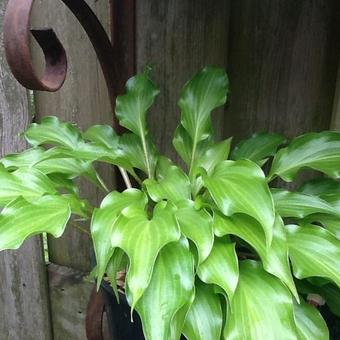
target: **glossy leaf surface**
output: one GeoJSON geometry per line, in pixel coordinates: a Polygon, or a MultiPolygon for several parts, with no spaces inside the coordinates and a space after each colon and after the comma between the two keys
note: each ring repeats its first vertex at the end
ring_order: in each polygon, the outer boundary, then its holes
{"type": "Polygon", "coordinates": [[[220,339],[222,329],[223,317],[220,299],[211,286],[203,284],[197,282],[195,285],[195,298],[186,317],[183,329],[183,333],[188,340],[213,340],[220,339]]]}
{"type": "Polygon", "coordinates": [[[233,312],[228,313],[228,317],[224,332],[224,339],[233,340],[245,339],[258,340],[296,339],[296,330],[294,318],[292,297],[289,291],[281,283],[278,279],[265,272],[260,264],[254,261],[245,260],[240,263],[240,276],[238,285],[231,304],[231,311],[233,312]]]}
{"type": "Polygon", "coordinates": [[[241,160],[237,161],[225,161],[218,164],[211,176],[203,175],[204,183],[219,208],[224,215],[230,216],[236,213],[244,213],[256,219],[263,227],[266,237],[267,246],[270,245],[272,237],[272,230],[275,218],[273,201],[267,185],[265,177],[261,169],[253,162],[246,160],[241,160]]]}
{"type": "Polygon", "coordinates": [[[289,255],[292,263],[294,275],[299,279],[316,276],[330,279],[340,287],[340,241],[336,239],[333,235],[326,230],[320,227],[311,225],[306,225],[302,227],[290,225],[291,226],[286,226],[288,233],[289,255]]]}
{"type": "Polygon", "coordinates": [[[279,151],[274,158],[269,177],[271,178],[276,174],[286,181],[292,181],[300,169],[307,167],[323,172],[330,177],[337,178],[340,176],[340,133],[328,131],[317,133],[308,133],[293,139],[287,147],[279,151]]]}
{"type": "Polygon", "coordinates": [[[206,260],[198,267],[197,274],[202,281],[209,284],[215,284],[222,288],[230,300],[232,300],[238,281],[239,274],[238,261],[235,249],[235,244],[227,242],[225,240],[216,238],[210,254],[206,260]]]}
{"type": "Polygon", "coordinates": [[[15,249],[19,248],[25,239],[31,236],[45,232],[50,234],[56,237],[60,237],[64,231],[67,222],[71,214],[71,210],[66,200],[58,196],[50,196],[52,195],[39,198],[33,203],[28,202],[24,198],[20,197],[8,204],[2,211],[0,215],[0,250],[11,249],[15,249]]]}
{"type": "Polygon", "coordinates": [[[186,312],[189,308],[194,296],[194,266],[192,256],[187,246],[181,242],[174,242],[167,245],[161,250],[156,262],[150,283],[145,292],[136,305],[136,309],[142,320],[144,334],[147,340],[179,340],[179,334],[175,337],[169,334],[178,333],[170,328],[182,329],[186,312]]]}
{"type": "Polygon", "coordinates": [[[301,299],[301,304],[294,304],[294,315],[297,328],[298,336],[299,340],[329,340],[329,334],[327,326],[319,311],[315,307],[308,304],[301,299]]]}
{"type": "Polygon", "coordinates": [[[106,196],[102,203],[100,208],[94,210],[91,223],[91,231],[97,262],[97,281],[98,289],[105,272],[107,265],[113,255],[114,249],[111,243],[111,239],[117,218],[123,209],[131,205],[139,205],[142,210],[147,203],[147,199],[144,193],[136,189],[129,189],[121,193],[117,192],[113,192],[106,196]]]}
{"type": "Polygon", "coordinates": [[[231,154],[231,159],[235,160],[244,159],[248,159],[262,165],[263,161],[269,157],[274,155],[277,149],[285,140],[283,136],[279,134],[275,133],[261,132],[263,133],[255,133],[249,138],[240,142],[234,149],[231,154]]]}
{"type": "Polygon", "coordinates": [[[159,202],[156,206],[153,212],[153,216],[150,220],[145,211],[135,206],[131,206],[124,209],[116,222],[113,229],[111,241],[113,247],[118,247],[122,248],[129,258],[130,264],[126,280],[131,292],[132,300],[132,307],[134,307],[146,289],[150,281],[155,261],[160,250],[168,243],[179,240],[180,236],[180,231],[177,223],[175,219],[172,207],[166,204],[166,202],[159,202]]]}

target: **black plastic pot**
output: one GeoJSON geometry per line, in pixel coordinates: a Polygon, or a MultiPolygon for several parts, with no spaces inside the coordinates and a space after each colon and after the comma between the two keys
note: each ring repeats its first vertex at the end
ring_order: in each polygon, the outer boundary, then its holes
{"type": "Polygon", "coordinates": [[[143,333],[140,319],[137,313],[133,312],[133,322],[131,322],[130,315],[130,307],[127,302],[125,294],[119,293],[119,304],[117,301],[113,291],[110,285],[104,282],[101,284],[105,299],[105,311],[107,316],[108,322],[109,331],[111,335],[111,340],[145,340],[143,333]]]}

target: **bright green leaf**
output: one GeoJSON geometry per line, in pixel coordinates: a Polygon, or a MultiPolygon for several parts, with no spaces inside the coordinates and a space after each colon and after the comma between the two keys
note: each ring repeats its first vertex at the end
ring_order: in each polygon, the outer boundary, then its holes
{"type": "Polygon", "coordinates": [[[213,289],[211,286],[196,282],[195,287],[195,298],[186,317],[183,332],[188,340],[213,340],[220,339],[222,328],[223,317],[220,299],[218,295],[214,293],[213,289]]]}
{"type": "Polygon", "coordinates": [[[83,138],[99,145],[102,145],[110,149],[114,149],[117,148],[118,144],[118,138],[119,138],[111,126],[107,125],[93,125],[82,134],[83,138]]]}
{"type": "Polygon", "coordinates": [[[32,203],[28,202],[24,198],[20,197],[9,203],[2,211],[0,215],[0,250],[11,249],[15,249],[19,248],[26,238],[38,234],[45,232],[51,234],[55,237],[60,237],[64,231],[67,222],[71,214],[70,208],[66,200],[58,196],[52,196],[50,195],[39,198],[32,203]]]}
{"type": "Polygon", "coordinates": [[[326,322],[325,322],[320,313],[315,307],[308,304],[301,299],[301,304],[294,304],[294,315],[297,328],[298,336],[298,340],[329,340],[329,333],[326,322]]]}
{"type": "Polygon", "coordinates": [[[186,237],[194,242],[197,248],[198,254],[198,264],[204,261],[209,255],[211,251],[213,244],[214,240],[213,225],[213,221],[211,215],[207,211],[203,209],[199,210],[195,209],[194,202],[188,200],[180,202],[177,206],[178,209],[175,213],[176,218],[180,227],[181,231],[186,237]]]}
{"type": "Polygon", "coordinates": [[[269,157],[274,155],[277,149],[285,140],[283,136],[277,133],[261,132],[263,133],[255,133],[249,138],[240,142],[234,149],[231,154],[231,158],[234,160],[244,159],[248,159],[262,165],[264,160],[269,157]]]}
{"type": "Polygon", "coordinates": [[[316,276],[330,279],[340,287],[340,241],[336,239],[333,235],[326,230],[320,227],[311,225],[306,225],[302,227],[291,225],[286,226],[288,233],[289,256],[292,263],[294,275],[300,279],[316,276]]]}
{"type": "Polygon", "coordinates": [[[265,272],[260,264],[254,261],[245,260],[240,263],[240,276],[238,285],[231,303],[231,312],[229,313],[224,332],[224,339],[231,340],[249,339],[254,340],[272,340],[283,339],[287,340],[292,339],[296,340],[296,330],[293,311],[293,302],[290,292],[281,283],[278,279],[265,272]]]}
{"type": "Polygon", "coordinates": [[[274,158],[269,177],[271,179],[276,175],[289,182],[293,180],[300,169],[307,167],[320,171],[331,177],[336,178],[340,178],[340,133],[328,131],[316,133],[310,133],[297,137],[291,141],[288,147],[281,149],[274,158]]]}
{"type": "Polygon", "coordinates": [[[272,230],[275,218],[273,201],[263,173],[260,167],[248,160],[241,160],[237,161],[225,161],[218,164],[211,176],[203,175],[204,184],[208,189],[211,195],[218,207],[224,215],[229,216],[236,213],[244,213],[249,215],[259,221],[265,231],[267,246],[270,245],[272,238],[272,230]]]}
{"type": "Polygon", "coordinates": [[[168,243],[179,240],[180,236],[180,231],[174,216],[173,208],[165,202],[160,202],[155,207],[153,213],[153,217],[149,219],[146,212],[142,209],[130,206],[124,209],[117,220],[113,229],[111,241],[113,247],[121,247],[129,257],[130,263],[129,269],[126,280],[128,286],[131,292],[132,300],[132,307],[134,307],[146,289],[150,281],[155,261],[160,250],[168,243]]]}
{"type": "Polygon", "coordinates": [[[147,340],[179,340],[178,329],[182,329],[186,312],[192,302],[194,294],[194,269],[193,258],[186,245],[182,242],[174,242],[165,246],[160,252],[154,267],[153,274],[149,285],[145,292],[136,305],[136,309],[142,320],[144,334],[147,340]],[[176,337],[171,335],[171,328],[175,328],[176,337]]]}
{"type": "Polygon", "coordinates": [[[184,172],[177,166],[173,164],[167,159],[164,157],[160,157],[157,168],[158,168],[157,181],[153,179],[148,179],[143,182],[145,186],[149,195],[153,201],[158,202],[162,200],[169,200],[175,203],[176,202],[185,199],[189,199],[191,195],[190,193],[191,189],[190,182],[188,178],[184,172]]]}
{"type": "Polygon", "coordinates": [[[238,281],[239,274],[238,261],[235,249],[235,244],[229,243],[222,239],[216,238],[210,254],[206,260],[198,267],[197,274],[202,281],[209,284],[216,284],[224,290],[230,300],[232,300],[238,281]]]}
{"type": "Polygon", "coordinates": [[[322,213],[334,215],[340,215],[338,211],[325,201],[316,196],[313,196],[295,192],[291,192],[283,190],[277,189],[272,189],[272,194],[276,210],[280,216],[285,217],[290,217],[303,218],[309,215],[316,213],[322,213]]]}
{"type": "Polygon", "coordinates": [[[144,193],[136,189],[128,189],[121,193],[115,191],[106,196],[103,201],[100,208],[94,210],[91,223],[91,231],[97,263],[97,273],[98,277],[97,281],[98,289],[108,264],[114,252],[114,248],[111,244],[111,237],[113,234],[113,230],[115,227],[115,223],[119,215],[123,209],[131,205],[138,205],[143,209],[147,203],[147,199],[144,193]]]}

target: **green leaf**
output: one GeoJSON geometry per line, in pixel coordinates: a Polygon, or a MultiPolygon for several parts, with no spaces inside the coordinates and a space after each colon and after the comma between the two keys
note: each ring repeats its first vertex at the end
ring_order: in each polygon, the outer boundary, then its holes
{"type": "Polygon", "coordinates": [[[293,305],[292,298],[289,291],[281,283],[278,279],[265,272],[260,264],[254,261],[247,260],[240,263],[240,276],[238,285],[231,304],[231,311],[233,312],[228,313],[228,317],[224,331],[224,339],[233,340],[246,339],[259,340],[296,339],[296,330],[293,311],[293,305]]]}
{"type": "Polygon", "coordinates": [[[26,238],[38,234],[45,232],[51,234],[55,237],[60,237],[64,231],[67,222],[70,217],[71,211],[67,201],[58,196],[43,196],[31,203],[20,197],[9,203],[2,211],[0,215],[0,251],[7,249],[16,249],[20,247],[26,238]]]}
{"type": "Polygon", "coordinates": [[[13,172],[9,172],[4,168],[0,165],[0,205],[2,206],[9,203],[14,199],[20,196],[24,197],[27,201],[33,201],[45,194],[55,194],[56,190],[54,185],[52,181],[45,175],[40,171],[33,168],[25,168],[19,169],[13,172]]]}
{"type": "Polygon", "coordinates": [[[80,132],[77,127],[67,122],[61,122],[57,117],[53,116],[49,116],[42,118],[42,119],[40,124],[32,123],[24,134],[27,140],[31,145],[36,146],[43,144],[50,144],[54,145],[65,146],[71,149],[75,149],[82,141],[80,132]]]}
{"type": "Polygon", "coordinates": [[[263,165],[264,160],[265,160],[272,156],[276,153],[277,149],[285,140],[283,136],[277,133],[261,132],[263,133],[254,133],[251,137],[240,142],[234,149],[231,154],[231,158],[234,160],[244,159],[248,159],[255,162],[260,165],[263,165]]]}
{"type": "Polygon", "coordinates": [[[274,158],[271,170],[268,178],[271,179],[276,175],[280,176],[284,180],[289,182],[293,180],[300,169],[306,167],[320,171],[333,178],[340,178],[340,134],[336,132],[325,131],[318,133],[310,133],[297,137],[291,141],[288,147],[281,149],[274,158]]]}
{"type": "Polygon", "coordinates": [[[36,148],[31,148],[22,152],[18,153],[8,154],[3,158],[0,161],[4,166],[6,168],[9,170],[15,170],[19,168],[25,168],[33,166],[33,165],[42,160],[49,157],[46,157],[46,150],[40,147],[34,147],[36,148]]]}
{"type": "Polygon", "coordinates": [[[301,227],[292,225],[288,226],[286,226],[288,233],[289,256],[291,260],[294,274],[297,278],[301,279],[314,276],[326,278],[330,279],[340,287],[340,241],[336,239],[333,235],[326,230],[320,227],[311,225],[301,227]]]}
{"type": "Polygon", "coordinates": [[[329,333],[326,322],[324,320],[318,310],[314,307],[301,300],[301,304],[294,304],[294,315],[297,328],[298,338],[300,340],[329,340],[329,333]]]}
{"type": "Polygon", "coordinates": [[[333,313],[339,317],[340,317],[340,289],[334,285],[332,284],[327,284],[317,288],[317,293],[320,295],[325,299],[326,303],[330,309],[332,313],[333,313]]]}
{"type": "Polygon", "coordinates": [[[288,257],[288,249],[286,236],[283,227],[283,221],[277,216],[273,228],[273,238],[271,246],[267,249],[266,246],[265,236],[261,225],[254,219],[246,215],[237,214],[230,217],[225,217],[216,213],[214,215],[214,224],[215,234],[220,237],[231,234],[235,235],[244,240],[257,252],[261,259],[265,270],[278,278],[287,286],[298,301],[299,299],[291,273],[288,257]]]}
{"type": "Polygon", "coordinates": [[[179,103],[182,112],[181,119],[181,123],[191,138],[194,145],[208,137],[208,131],[210,127],[210,115],[211,111],[225,103],[227,98],[228,84],[228,79],[225,70],[210,66],[204,68],[193,77],[190,81],[186,83],[182,91],[179,103]]]}
{"type": "Polygon", "coordinates": [[[290,217],[303,218],[309,215],[316,213],[321,213],[335,215],[339,215],[338,211],[325,201],[316,196],[307,195],[301,193],[291,192],[279,189],[273,189],[271,190],[276,210],[280,216],[285,217],[290,217]]]}
{"type": "Polygon", "coordinates": [[[312,223],[320,224],[331,233],[338,239],[340,240],[340,219],[338,216],[334,216],[325,214],[312,214],[303,219],[301,222],[302,225],[309,224],[314,224],[312,223]]]}
{"type": "Polygon", "coordinates": [[[316,178],[302,184],[298,190],[300,192],[309,195],[319,196],[326,195],[330,193],[340,193],[340,183],[337,181],[333,179],[329,178],[316,178]]]}
{"type": "Polygon", "coordinates": [[[186,317],[183,332],[188,340],[213,340],[220,339],[222,328],[223,317],[220,299],[218,295],[214,293],[213,288],[207,285],[200,283],[196,283],[195,288],[195,298],[186,317]]]}
{"type": "MultiPolygon", "coordinates": [[[[196,158],[197,144],[201,141],[207,139],[211,134],[211,121],[210,117],[211,111],[218,107],[223,105],[226,102],[228,89],[228,79],[224,70],[222,69],[210,66],[203,69],[193,77],[190,81],[186,83],[182,91],[179,103],[181,110],[181,124],[187,132],[191,140],[191,144],[190,161],[188,161],[190,172],[190,176],[196,158]]],[[[179,141],[177,136],[173,144],[178,145],[177,141],[179,141]]],[[[181,154],[185,154],[188,152],[182,148],[181,154]]]]}
{"type": "Polygon", "coordinates": [[[272,230],[275,218],[273,201],[263,173],[260,167],[248,160],[240,160],[238,161],[225,161],[218,164],[211,176],[203,175],[204,184],[207,188],[218,207],[224,215],[229,216],[236,213],[244,213],[251,216],[261,223],[265,233],[268,248],[272,239],[272,230]]]}
{"type": "Polygon", "coordinates": [[[123,209],[131,205],[138,205],[143,209],[147,203],[147,199],[144,193],[136,189],[126,189],[123,193],[113,192],[106,196],[101,204],[100,208],[94,210],[91,223],[91,231],[97,263],[97,288],[99,289],[102,279],[108,264],[114,252],[114,248],[111,244],[111,239],[117,218],[123,209]]]}
{"type": "Polygon", "coordinates": [[[151,166],[149,156],[149,150],[146,142],[147,130],[146,115],[148,110],[154,102],[155,97],[159,94],[159,90],[149,78],[149,70],[144,71],[146,72],[137,75],[128,80],[126,84],[126,95],[118,96],[116,102],[116,114],[121,125],[128,129],[138,136],[139,135],[142,146],[145,162],[147,166],[147,173],[150,178],[154,177],[151,166]]]}
{"type": "Polygon", "coordinates": [[[198,264],[204,261],[209,255],[211,251],[213,244],[214,240],[213,225],[213,221],[211,216],[206,210],[202,209],[195,209],[194,202],[189,200],[180,202],[177,206],[178,209],[175,213],[176,218],[180,227],[181,231],[186,237],[194,242],[196,246],[198,253],[198,264]]]}
{"type": "Polygon", "coordinates": [[[112,247],[119,247],[123,249],[128,256],[130,261],[129,269],[126,280],[132,295],[132,308],[134,308],[137,302],[143,294],[150,281],[155,261],[160,250],[168,243],[179,240],[180,236],[180,231],[174,216],[173,208],[165,202],[160,202],[155,206],[152,219],[149,219],[146,212],[138,207],[132,206],[125,208],[115,223],[111,239],[112,247]]]}
{"type": "Polygon", "coordinates": [[[239,274],[238,261],[235,249],[235,244],[227,242],[225,240],[216,238],[213,247],[209,256],[197,269],[197,274],[202,281],[209,284],[216,284],[224,290],[230,301],[232,300],[238,281],[239,274]]]}
{"type": "Polygon", "coordinates": [[[143,182],[146,188],[149,195],[153,201],[158,202],[162,200],[169,200],[175,203],[178,201],[185,199],[189,199],[191,196],[191,188],[189,179],[183,171],[177,166],[173,164],[166,157],[160,157],[157,168],[158,172],[157,181],[153,179],[148,179],[143,182]]]}
{"type": "Polygon", "coordinates": [[[107,125],[95,125],[93,126],[92,126],[88,129],[82,134],[83,138],[99,145],[102,145],[110,149],[114,149],[117,148],[119,138],[111,126],[107,125]]]}
{"type": "Polygon", "coordinates": [[[149,285],[145,292],[136,305],[136,309],[141,318],[145,337],[149,340],[179,340],[179,335],[177,331],[171,332],[173,328],[177,329],[182,329],[186,312],[192,302],[194,294],[194,269],[193,258],[186,245],[182,242],[174,242],[165,246],[160,252],[154,267],[153,274],[149,285]],[[175,337],[170,334],[177,333],[175,337]]]}

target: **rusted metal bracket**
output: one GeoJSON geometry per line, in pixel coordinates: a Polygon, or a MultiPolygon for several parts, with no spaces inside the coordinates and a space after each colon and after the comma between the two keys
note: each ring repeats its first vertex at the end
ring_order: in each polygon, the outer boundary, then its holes
{"type": "MultiPolygon", "coordinates": [[[[30,16],[34,0],[9,0],[6,10],[3,29],[4,37],[4,42],[7,60],[12,72],[17,80],[25,87],[34,90],[50,91],[51,92],[56,91],[62,86],[66,76],[67,68],[67,60],[65,50],[59,40],[52,28],[38,29],[30,30],[30,16]],[[31,32],[44,52],[46,65],[43,77],[39,79],[34,70],[30,50],[30,36],[31,32]]],[[[107,86],[112,107],[114,109],[117,92],[118,74],[118,69],[119,65],[115,62],[116,51],[99,20],[84,0],[61,0],[72,12],[78,20],[86,32],[95,50],[98,59],[101,65],[107,86]]]]}

